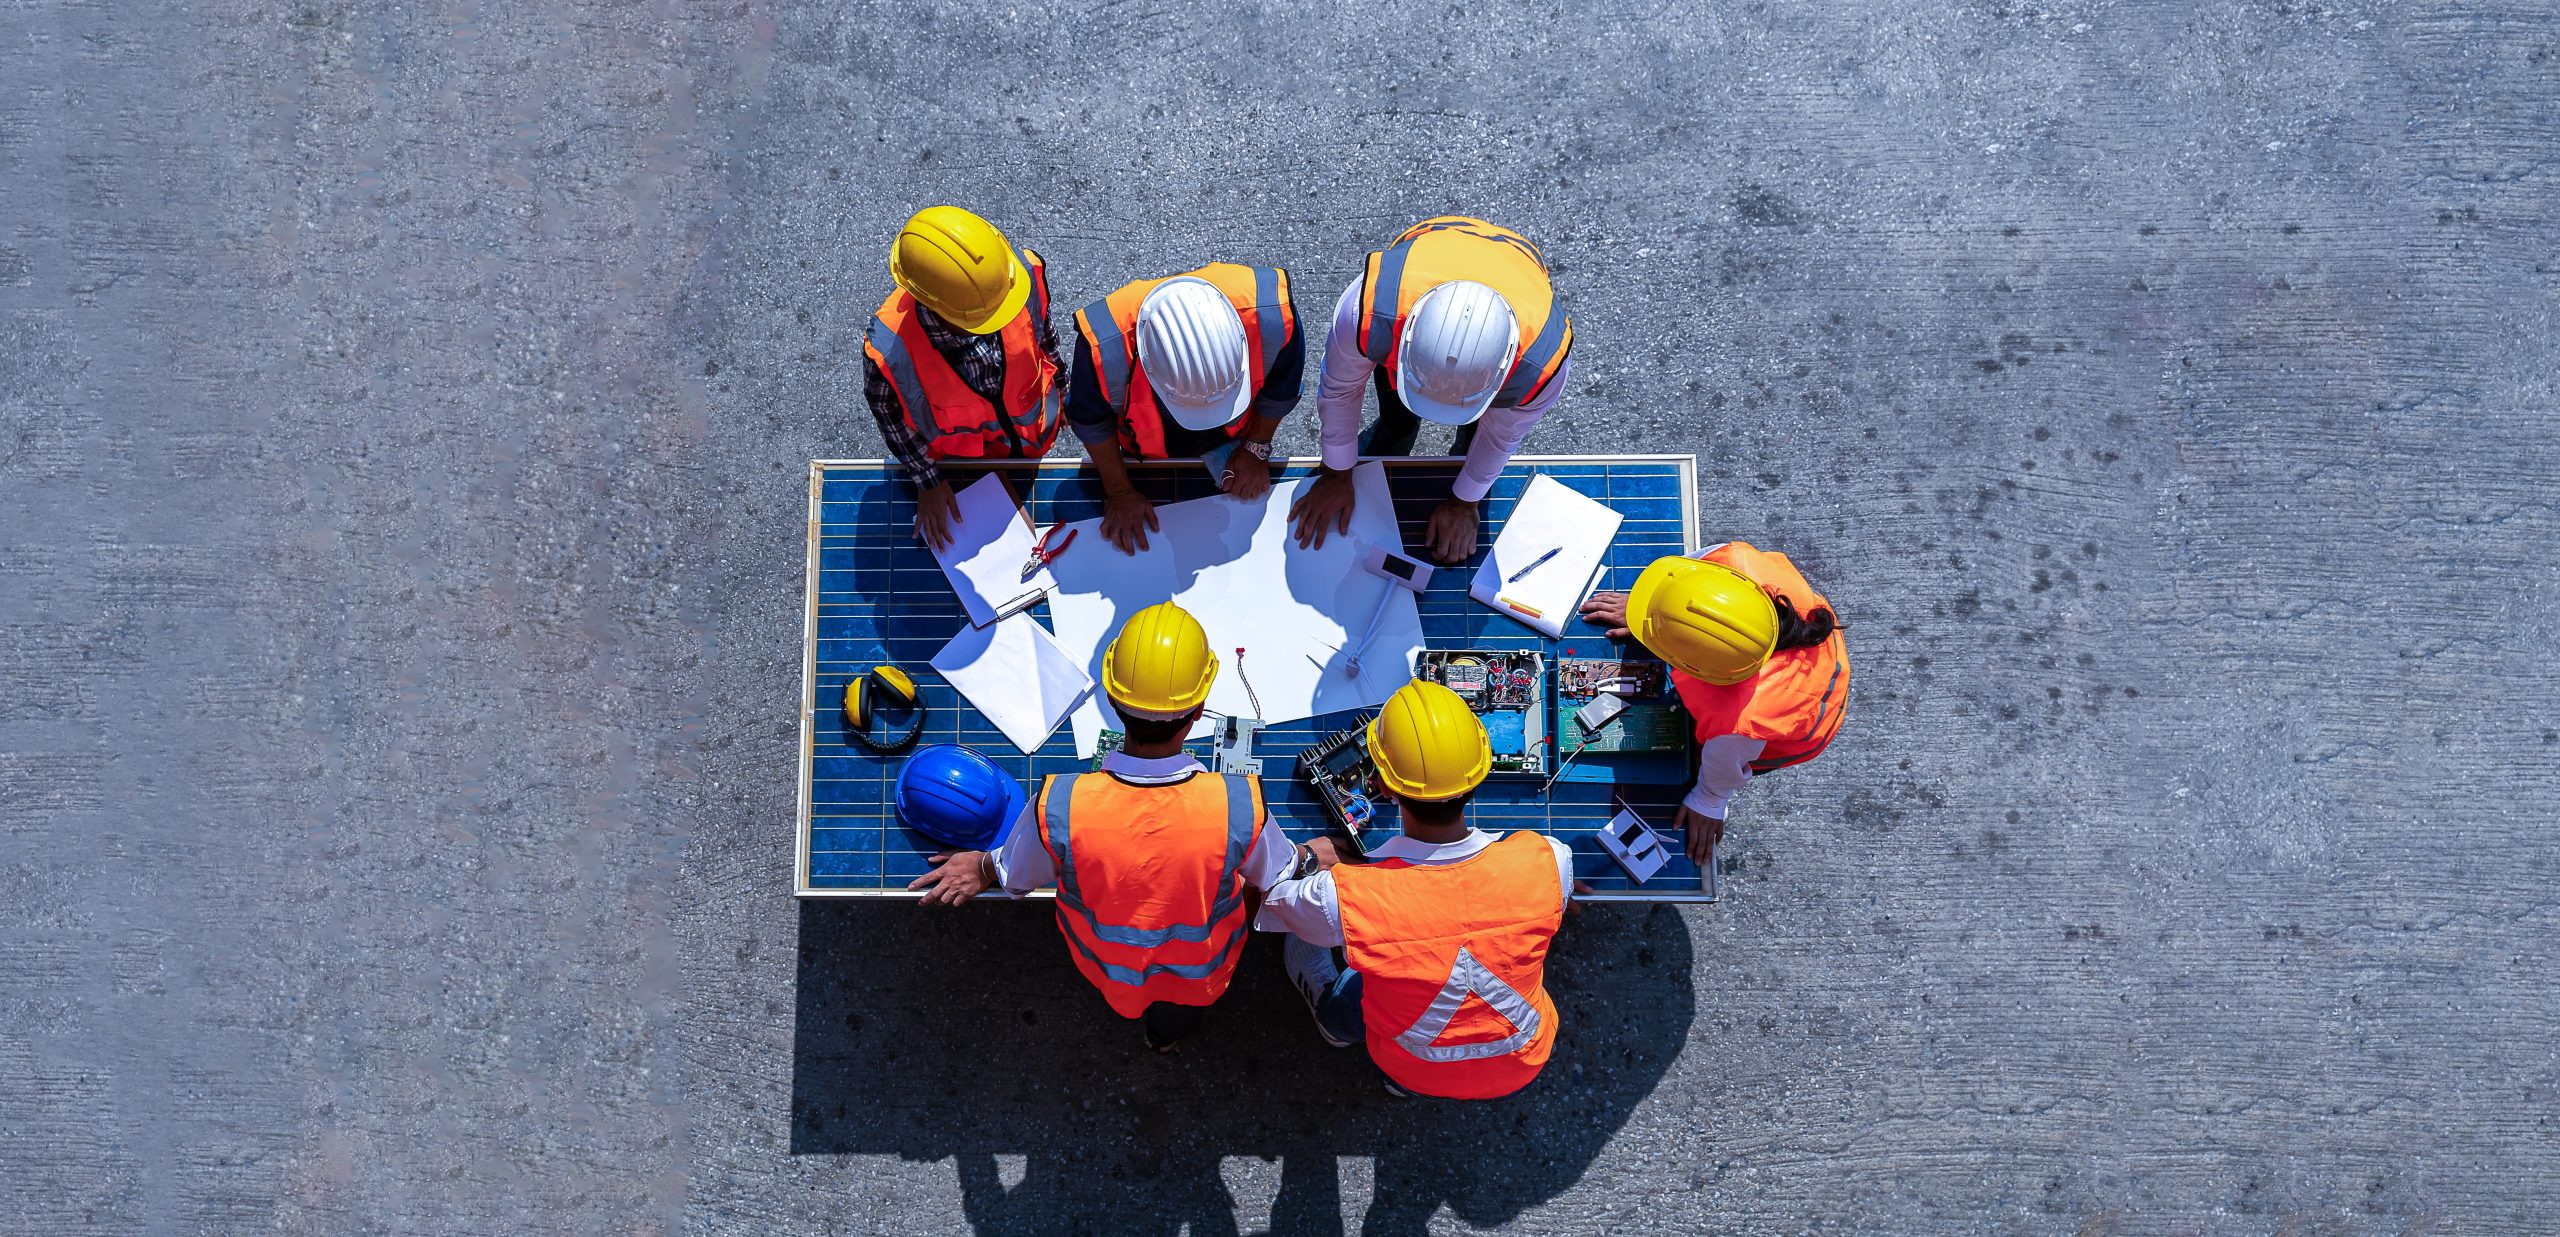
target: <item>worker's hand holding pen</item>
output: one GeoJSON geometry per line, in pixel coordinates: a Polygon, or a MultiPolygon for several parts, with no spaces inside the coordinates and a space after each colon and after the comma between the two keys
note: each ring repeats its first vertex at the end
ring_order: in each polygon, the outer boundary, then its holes
{"type": "Polygon", "coordinates": [[[1684,805],[1678,809],[1677,822],[1686,832],[1686,855],[1702,869],[1709,863],[1724,831],[1725,821],[1692,810],[1684,805]]]}
{"type": "Polygon", "coordinates": [[[923,904],[958,905],[981,893],[993,883],[988,854],[982,851],[940,852],[932,857],[934,867],[908,885],[909,890],[923,890],[923,904]]]}

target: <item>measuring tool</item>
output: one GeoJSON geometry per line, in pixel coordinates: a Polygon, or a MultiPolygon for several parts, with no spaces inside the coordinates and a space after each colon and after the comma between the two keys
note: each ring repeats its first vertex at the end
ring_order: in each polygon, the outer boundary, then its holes
{"type": "Polygon", "coordinates": [[[1361,635],[1347,649],[1344,674],[1355,679],[1361,675],[1361,655],[1383,621],[1399,587],[1419,595],[1427,589],[1433,569],[1419,561],[1374,545],[1368,545],[1362,563],[1363,569],[1390,582],[1390,587],[1383,592],[1361,635]]]}

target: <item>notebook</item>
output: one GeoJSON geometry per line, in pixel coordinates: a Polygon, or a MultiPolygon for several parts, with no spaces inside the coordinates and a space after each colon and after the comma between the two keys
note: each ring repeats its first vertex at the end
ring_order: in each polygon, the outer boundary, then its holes
{"type": "Polygon", "coordinates": [[[1617,511],[1542,474],[1533,476],[1471,583],[1470,597],[1550,637],[1557,637],[1595,585],[1622,517],[1617,511]]]}

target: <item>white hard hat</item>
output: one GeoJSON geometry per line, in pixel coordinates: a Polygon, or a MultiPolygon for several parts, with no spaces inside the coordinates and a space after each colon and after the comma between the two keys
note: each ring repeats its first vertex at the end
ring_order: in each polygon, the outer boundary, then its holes
{"type": "Polygon", "coordinates": [[[1418,418],[1442,424],[1465,425],[1480,419],[1510,373],[1519,345],[1519,325],[1514,311],[1497,290],[1476,281],[1455,280],[1433,287],[1422,296],[1408,315],[1397,348],[1396,394],[1418,418]]]}
{"type": "Polygon", "coordinates": [[[1166,413],[1184,429],[1203,430],[1227,426],[1243,414],[1253,394],[1247,384],[1247,345],[1240,316],[1225,294],[1201,278],[1184,276],[1168,279],[1150,291],[1140,305],[1137,326],[1138,355],[1143,374],[1166,413]]]}

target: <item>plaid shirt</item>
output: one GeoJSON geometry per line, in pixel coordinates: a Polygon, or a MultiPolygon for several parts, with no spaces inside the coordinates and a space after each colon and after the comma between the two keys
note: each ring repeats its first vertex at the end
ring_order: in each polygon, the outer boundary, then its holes
{"type": "MultiPolygon", "coordinates": [[[[919,304],[917,314],[928,340],[967,387],[1000,409],[1006,369],[1004,348],[1000,332],[978,335],[959,330],[919,304]]],[[[928,489],[942,483],[938,465],[929,452],[931,435],[909,427],[890,379],[866,353],[864,359],[865,393],[882,438],[919,489],[928,489]]],[[[1039,316],[1033,320],[1036,347],[1053,358],[1057,357],[1057,338],[1051,319],[1039,316]]]]}

